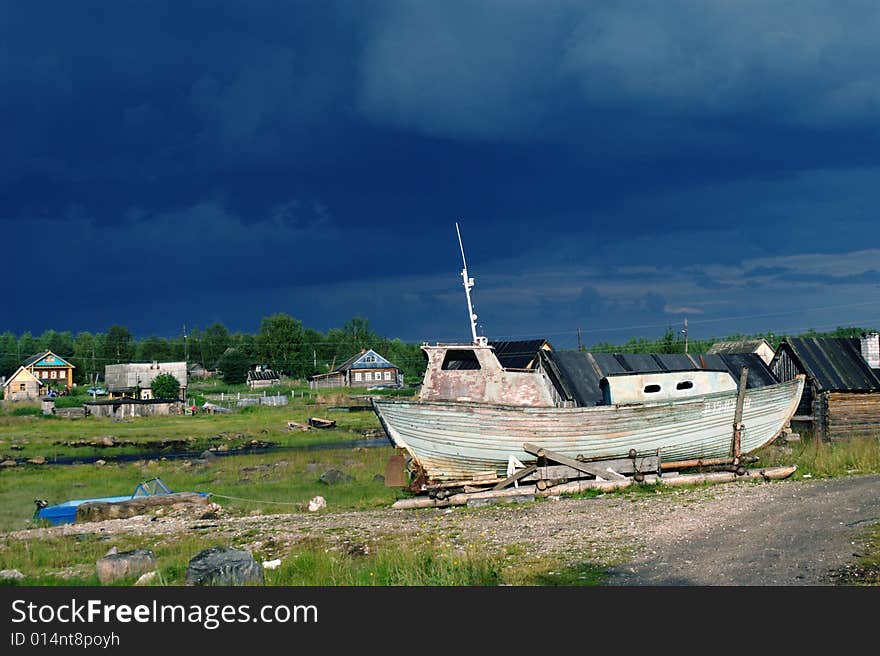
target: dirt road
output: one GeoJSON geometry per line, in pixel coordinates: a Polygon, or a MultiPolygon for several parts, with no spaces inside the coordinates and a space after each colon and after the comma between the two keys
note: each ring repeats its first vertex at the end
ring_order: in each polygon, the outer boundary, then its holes
{"type": "Polygon", "coordinates": [[[880,521],[880,475],[853,476],[831,480],[808,480],[761,483],[736,482],[690,489],[671,488],[660,494],[650,487],[644,492],[577,499],[565,498],[537,504],[443,509],[300,513],[221,518],[215,521],[176,517],[136,518],[22,531],[10,535],[20,539],[35,539],[47,535],[72,535],[88,533],[142,535],[145,546],[162,535],[200,534],[215,540],[253,548],[273,558],[285,558],[296,543],[317,538],[344,548],[366,543],[379,550],[387,538],[407,537],[416,543],[463,550],[479,545],[480,550],[534,560],[552,557],[564,565],[588,562],[603,566],[616,563],[608,584],[636,586],[653,585],[830,585],[840,580],[833,574],[856,562],[860,537],[871,523],[880,521]]]}
{"type": "Polygon", "coordinates": [[[706,517],[705,524],[693,530],[671,533],[668,540],[624,566],[615,569],[609,584],[620,585],[827,585],[834,582],[834,573],[853,563],[860,551],[858,537],[869,524],[880,521],[880,476],[862,476],[809,483],[790,483],[774,486],[774,493],[765,497],[761,505],[745,504],[731,512],[706,517]]]}

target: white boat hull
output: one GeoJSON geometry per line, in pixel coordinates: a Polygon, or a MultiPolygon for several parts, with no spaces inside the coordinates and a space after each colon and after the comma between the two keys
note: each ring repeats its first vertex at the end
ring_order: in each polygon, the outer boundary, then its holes
{"type": "MultiPolygon", "coordinates": [[[[644,455],[660,452],[663,462],[717,459],[731,457],[737,392],[733,391],[668,402],[625,406],[601,406],[581,408],[527,407],[463,402],[374,400],[374,409],[394,445],[406,449],[431,481],[463,480],[491,470],[500,476],[505,474],[510,455],[527,465],[536,458],[522,449],[524,443],[531,443],[572,458],[595,459],[626,458],[631,448],[644,455]]],[[[795,412],[803,390],[804,378],[800,376],[794,380],[745,391],[741,453],[746,454],[768,444],[778,436],[795,412]]]]}

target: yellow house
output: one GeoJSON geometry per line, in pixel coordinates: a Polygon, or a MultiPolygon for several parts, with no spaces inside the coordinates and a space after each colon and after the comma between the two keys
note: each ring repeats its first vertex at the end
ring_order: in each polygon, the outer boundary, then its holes
{"type": "Polygon", "coordinates": [[[22,365],[3,385],[4,400],[14,401],[29,400],[38,400],[41,395],[41,389],[43,385],[40,380],[22,365]]]}
{"type": "Polygon", "coordinates": [[[23,367],[39,380],[41,384],[56,387],[64,386],[69,391],[73,383],[73,371],[75,367],[62,358],[48,350],[31,357],[23,363],[23,367]]]}

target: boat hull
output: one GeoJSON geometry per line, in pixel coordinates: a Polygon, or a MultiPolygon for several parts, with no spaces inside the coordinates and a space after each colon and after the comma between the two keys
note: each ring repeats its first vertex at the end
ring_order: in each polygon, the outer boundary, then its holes
{"type": "MultiPolygon", "coordinates": [[[[727,458],[732,456],[733,429],[737,392],[733,391],[662,403],[576,408],[538,408],[462,402],[373,400],[374,409],[394,445],[406,449],[430,481],[462,480],[491,470],[500,476],[505,474],[511,455],[526,464],[535,462],[535,456],[522,450],[525,442],[574,458],[591,459],[626,458],[632,448],[642,455],[659,452],[664,463],[727,458]]],[[[790,381],[746,391],[742,419],[741,454],[746,454],[767,444],[777,437],[795,412],[803,390],[804,378],[800,376],[790,381]]]]}

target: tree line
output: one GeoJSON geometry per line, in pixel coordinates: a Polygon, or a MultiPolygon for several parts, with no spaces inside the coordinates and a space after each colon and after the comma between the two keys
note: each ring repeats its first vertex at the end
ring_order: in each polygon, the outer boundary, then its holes
{"type": "Polygon", "coordinates": [[[28,331],[18,336],[9,331],[0,335],[0,376],[9,376],[31,356],[49,350],[75,365],[74,380],[80,384],[103,380],[105,364],[159,361],[185,361],[191,364],[201,364],[207,369],[238,368],[261,364],[290,377],[301,378],[329,371],[363,349],[373,349],[398,367],[407,379],[422,379],[426,362],[418,345],[379,336],[370,328],[368,319],[356,317],[325,333],[307,327],[290,315],[278,313],[263,318],[257,333],[231,332],[219,321],[203,329],[196,327],[184,334],[171,338],[156,336],[138,338],[125,326],[114,324],[105,332],[77,332],[48,330],[37,337],[28,331]]]}

